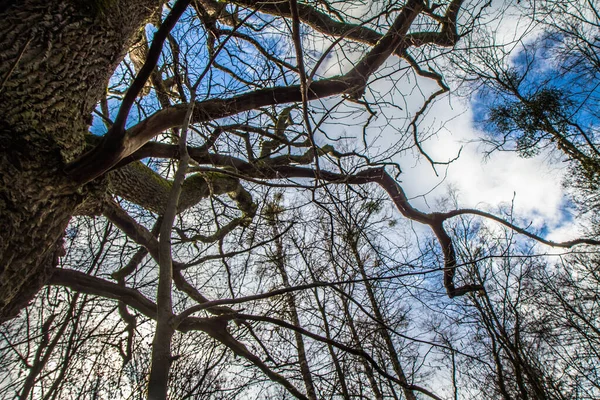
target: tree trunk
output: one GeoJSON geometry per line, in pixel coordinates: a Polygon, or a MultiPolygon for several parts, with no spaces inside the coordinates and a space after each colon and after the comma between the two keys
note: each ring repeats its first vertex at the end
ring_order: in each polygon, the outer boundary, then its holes
{"type": "MultiPolygon", "coordinates": [[[[271,226],[274,238],[276,236],[274,254],[272,254],[272,259],[281,276],[284,289],[292,287],[286,270],[285,260],[285,256],[282,239],[278,225],[279,221],[276,210],[278,206],[277,204],[270,205],[273,210],[268,222],[271,226]]],[[[295,331],[294,334],[296,343],[300,372],[305,385],[308,399],[312,400],[316,400],[317,396],[311,372],[303,336],[300,332],[295,331]]],[[[288,310],[292,324],[296,327],[301,327],[300,319],[294,294],[291,292],[286,295],[288,310]]]]}
{"type": "Polygon", "coordinates": [[[350,244],[351,250],[356,262],[357,267],[361,276],[364,281],[365,288],[374,314],[380,324],[382,324],[378,330],[386,345],[393,368],[400,382],[402,382],[402,390],[407,400],[417,400],[414,392],[410,389],[406,375],[400,363],[400,358],[385,324],[386,323],[377,300],[370,280],[366,273],[364,264],[358,249],[358,245],[356,241],[353,241],[348,244],[350,244]]]}
{"type": "Polygon", "coordinates": [[[0,233],[0,321],[13,317],[29,302],[47,280],[49,269],[56,265],[62,250],[62,238],[69,220],[94,183],[83,188],[74,186],[63,172],[64,165],[83,152],[85,135],[91,122],[91,112],[105,90],[108,80],[126,52],[131,40],[151,15],[159,9],[158,0],[119,0],[86,2],[78,0],[28,0],[19,2],[0,2],[0,219],[2,226],[0,233]]]}

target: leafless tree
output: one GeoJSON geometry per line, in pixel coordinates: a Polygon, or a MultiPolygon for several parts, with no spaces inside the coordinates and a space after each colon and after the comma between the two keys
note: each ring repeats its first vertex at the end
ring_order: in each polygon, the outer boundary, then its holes
{"type": "Polygon", "coordinates": [[[451,90],[434,61],[445,60],[485,22],[488,2],[453,0],[435,4],[420,0],[375,2],[220,1],[26,0],[22,2],[0,2],[0,172],[0,315],[3,325],[1,394],[25,398],[230,398],[249,397],[314,399],[323,397],[442,398],[428,381],[430,353],[445,354],[454,347],[403,331],[404,322],[422,331],[419,318],[403,317],[399,294],[419,302],[423,314],[427,292],[447,296],[446,301],[483,292],[487,282],[465,272],[449,222],[468,216],[480,217],[545,245],[567,248],[600,243],[587,237],[563,243],[551,242],[506,219],[473,208],[423,212],[413,206],[400,185],[397,155],[411,149],[435,166],[439,164],[424,151],[420,123],[433,101],[451,90]],[[425,252],[415,257],[405,250],[395,224],[396,219],[425,226],[432,235],[425,252]],[[398,135],[382,149],[378,138],[386,128],[398,135]],[[379,225],[387,243],[375,241],[370,224],[379,225]],[[273,200],[280,190],[285,200],[273,200]]]}

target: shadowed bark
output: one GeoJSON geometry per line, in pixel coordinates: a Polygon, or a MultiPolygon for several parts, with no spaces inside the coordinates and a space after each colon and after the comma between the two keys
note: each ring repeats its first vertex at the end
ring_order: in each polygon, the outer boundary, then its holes
{"type": "Polygon", "coordinates": [[[48,278],[47,270],[55,264],[62,251],[62,237],[69,220],[90,189],[78,187],[63,173],[64,165],[83,152],[92,110],[103,94],[109,78],[129,47],[131,39],[150,16],[159,9],[159,1],[142,0],[105,2],[107,8],[101,11],[82,3],[63,0],[45,1],[30,0],[3,6],[0,12],[0,201],[0,217],[3,227],[0,237],[0,320],[12,317],[35,295],[48,278]]]}

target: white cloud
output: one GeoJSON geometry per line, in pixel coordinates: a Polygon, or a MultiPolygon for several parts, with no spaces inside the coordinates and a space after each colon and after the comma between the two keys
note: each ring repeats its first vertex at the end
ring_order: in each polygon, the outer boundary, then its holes
{"type": "MultiPolygon", "coordinates": [[[[419,123],[422,136],[430,136],[421,145],[435,161],[446,161],[456,156],[461,149],[460,157],[447,167],[436,166],[440,176],[436,176],[428,161],[422,156],[415,162],[415,151],[404,151],[393,156],[393,160],[399,163],[403,171],[400,177],[402,185],[415,206],[426,212],[437,211],[436,199],[447,195],[450,187],[458,192],[459,207],[494,211],[501,205],[512,205],[516,217],[530,223],[531,229],[542,229],[549,237],[562,240],[579,236],[572,220],[565,211],[567,200],[562,183],[565,173],[565,165],[548,159],[547,154],[526,159],[513,152],[496,152],[484,160],[484,147],[479,139],[485,134],[476,128],[473,116],[473,104],[466,104],[455,98],[445,98],[436,102],[419,123]]],[[[371,122],[370,137],[380,137],[364,151],[374,154],[408,147],[412,139],[406,118],[420,108],[426,95],[438,89],[431,80],[408,78],[401,72],[371,84],[370,88],[377,94],[378,117],[371,122]],[[402,107],[402,110],[385,105],[384,101],[402,107]]],[[[496,10],[501,17],[493,22],[498,27],[494,31],[496,44],[513,42],[527,31],[531,40],[537,36],[519,13],[496,10]]],[[[354,60],[348,59],[348,55],[335,53],[322,65],[322,70],[335,74],[348,70],[354,60]]],[[[359,117],[352,126],[336,126],[338,136],[353,136],[361,143],[363,121],[359,117]]],[[[393,56],[379,72],[384,74],[405,64],[393,56]]],[[[361,52],[352,53],[351,57],[360,58],[361,52]]]]}
{"type": "MultiPolygon", "coordinates": [[[[512,205],[516,216],[530,222],[532,228],[553,230],[559,228],[564,232],[574,233],[573,229],[562,226],[567,220],[564,213],[566,198],[562,182],[565,172],[564,166],[549,161],[547,156],[541,156],[525,159],[512,152],[494,152],[485,160],[482,151],[483,144],[478,140],[483,134],[474,127],[472,114],[468,109],[457,117],[451,120],[458,110],[449,108],[448,102],[441,101],[436,104],[430,115],[435,115],[438,120],[450,120],[438,134],[431,138],[424,144],[424,148],[434,160],[443,161],[462,150],[459,158],[448,166],[447,171],[442,167],[438,167],[441,176],[447,172],[447,178],[436,177],[430,165],[424,160],[412,168],[408,168],[402,176],[404,187],[409,196],[418,196],[430,192],[427,196],[429,206],[433,205],[432,200],[448,193],[449,188],[455,189],[458,194],[459,207],[476,208],[493,211],[501,204],[512,205]]],[[[428,207],[422,199],[414,199],[420,207],[428,207]]],[[[427,118],[422,125],[427,126],[428,122],[427,118]]]]}

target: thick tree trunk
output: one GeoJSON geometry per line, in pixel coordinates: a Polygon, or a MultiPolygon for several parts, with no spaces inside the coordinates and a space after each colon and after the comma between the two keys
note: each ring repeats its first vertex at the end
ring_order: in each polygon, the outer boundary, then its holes
{"type": "Polygon", "coordinates": [[[89,189],[74,187],[62,171],[65,164],[81,154],[84,148],[84,138],[91,120],[91,112],[105,90],[108,80],[125,53],[131,40],[151,14],[159,9],[158,0],[121,0],[84,2],[77,0],[31,0],[12,3],[0,2],[0,222],[0,320],[14,317],[46,282],[48,269],[56,264],[62,249],[62,237],[69,220],[89,189]]]}

